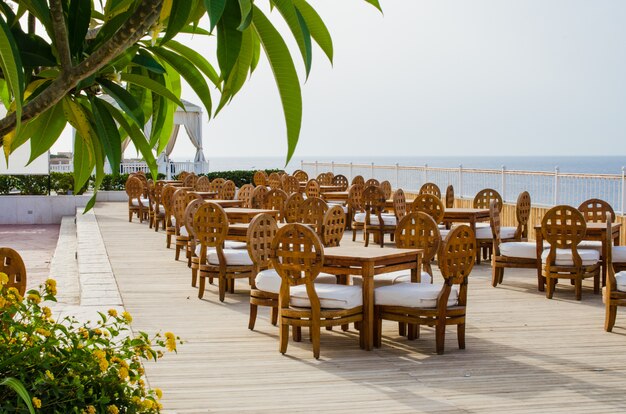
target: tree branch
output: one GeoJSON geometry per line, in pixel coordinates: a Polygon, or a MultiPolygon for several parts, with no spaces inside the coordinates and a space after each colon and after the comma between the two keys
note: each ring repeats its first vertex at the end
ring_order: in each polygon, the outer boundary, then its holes
{"type": "MultiPolygon", "coordinates": [[[[139,41],[158,19],[162,5],[162,0],[143,0],[131,16],[117,31],[114,35],[91,55],[78,65],[71,67],[66,74],[58,77],[44,91],[23,107],[21,122],[27,122],[45,111],[57,103],[73,88],[82,80],[92,75],[129,47],[139,41]]],[[[14,129],[16,125],[16,117],[14,112],[0,120],[0,146],[3,146],[3,137],[14,129]]]]}
{"type": "Polygon", "coordinates": [[[58,53],[61,66],[61,73],[66,72],[70,70],[72,66],[68,35],[61,0],[50,0],[50,11],[53,29],[54,39],[54,43],[58,53]]]}

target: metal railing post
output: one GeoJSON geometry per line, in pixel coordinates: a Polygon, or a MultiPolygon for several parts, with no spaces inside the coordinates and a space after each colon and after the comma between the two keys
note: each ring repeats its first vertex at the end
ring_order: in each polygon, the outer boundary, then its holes
{"type": "Polygon", "coordinates": [[[371,177],[369,178],[374,178],[374,162],[372,162],[371,165],[371,177]]]}
{"type": "Polygon", "coordinates": [[[502,164],[501,171],[501,183],[502,197],[504,202],[506,202],[506,179],[505,181],[506,167],[503,165],[502,164]]]}
{"type": "Polygon", "coordinates": [[[400,187],[399,182],[399,163],[395,163],[396,173],[395,187],[398,188],[400,187]]]}
{"type": "Polygon", "coordinates": [[[626,183],[625,178],[626,180],[625,171],[625,167],[622,167],[621,184],[621,196],[622,194],[621,203],[621,210],[622,216],[626,215],[625,209],[626,203],[626,183]]]}
{"type": "Polygon", "coordinates": [[[353,162],[350,162],[350,180],[352,181],[354,177],[353,168],[353,162]]]}
{"type": "Polygon", "coordinates": [[[553,203],[555,206],[558,205],[558,196],[559,172],[559,167],[557,166],[555,167],[554,182],[554,196],[553,203]]]}
{"type": "Polygon", "coordinates": [[[301,160],[300,165],[300,169],[303,170],[304,170],[304,160],[301,160]]]}
{"type": "Polygon", "coordinates": [[[424,177],[423,184],[427,182],[428,182],[428,164],[424,164],[424,177]]]}
{"type": "Polygon", "coordinates": [[[335,163],[333,160],[331,163],[331,171],[334,175],[335,171],[335,163]]]}
{"type": "Polygon", "coordinates": [[[316,159],[315,164],[315,176],[317,177],[319,175],[318,168],[318,162],[316,159]]]}
{"type": "Polygon", "coordinates": [[[459,198],[463,198],[463,168],[462,164],[459,164],[459,188],[458,192],[459,194],[459,198]]]}

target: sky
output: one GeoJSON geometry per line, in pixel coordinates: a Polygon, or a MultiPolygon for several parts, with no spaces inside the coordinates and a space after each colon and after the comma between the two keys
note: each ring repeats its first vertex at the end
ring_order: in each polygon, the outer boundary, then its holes
{"type": "MultiPolygon", "coordinates": [[[[332,66],[315,44],[313,54],[313,68],[306,83],[301,55],[276,10],[269,16],[288,40],[302,83],[304,115],[300,139],[294,159],[322,156],[342,158],[375,156],[606,155],[625,155],[626,115],[626,0],[380,0],[384,14],[362,0],[311,0],[333,36],[335,58],[332,66]]],[[[204,113],[203,134],[206,157],[269,156],[285,157],[287,149],[284,121],[277,89],[267,60],[262,56],[258,69],[229,106],[210,122],[204,113]]],[[[182,41],[208,57],[215,56],[215,38],[185,36],[182,41]]],[[[172,155],[176,160],[192,159],[195,150],[182,131],[172,155]]],[[[71,150],[71,137],[67,131],[53,148],[53,152],[71,150]]],[[[187,85],[183,86],[183,98],[195,103],[201,102],[187,85]]],[[[135,150],[128,148],[126,157],[134,156],[135,150]]],[[[266,11],[265,1],[256,2],[266,11]]]]}

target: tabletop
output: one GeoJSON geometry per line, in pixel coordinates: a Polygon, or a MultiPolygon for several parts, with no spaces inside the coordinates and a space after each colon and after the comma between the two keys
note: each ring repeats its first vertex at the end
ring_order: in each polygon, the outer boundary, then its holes
{"type": "Polygon", "coordinates": [[[339,259],[343,258],[348,259],[354,259],[366,262],[374,262],[387,259],[409,257],[422,253],[422,249],[415,249],[381,248],[358,246],[339,246],[337,247],[324,248],[324,253],[325,259],[339,259]]]}
{"type": "MultiPolygon", "coordinates": [[[[598,222],[590,222],[586,223],[587,232],[602,232],[606,230],[606,223],[598,222]]],[[[621,223],[612,223],[612,231],[615,232],[615,231],[620,229],[621,225],[621,223]]],[[[542,224],[536,224],[534,227],[535,230],[540,230],[542,226],[540,225],[542,224]]]]}

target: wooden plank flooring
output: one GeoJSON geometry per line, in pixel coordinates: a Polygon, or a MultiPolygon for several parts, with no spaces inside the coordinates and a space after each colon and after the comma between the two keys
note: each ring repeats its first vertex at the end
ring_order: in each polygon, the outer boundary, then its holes
{"type": "Polygon", "coordinates": [[[536,291],[535,271],[506,269],[504,286],[491,288],[489,264],[478,266],[471,275],[466,350],[458,350],[455,330],[448,329],[445,355],[434,354],[434,330],[423,328],[420,340],[410,341],[398,337],[396,324],[384,323],[383,347],[370,352],[359,350],[357,332],[321,331],[321,360],[314,360],[309,342],[290,343],[285,357],[278,352],[277,329],[268,323],[268,310],[260,309],[255,332],[247,329],[249,304],[246,284],[238,284],[236,295],[228,295],[224,303],[218,302],[216,286],[209,286],[203,300],[197,299],[197,289],[190,287],[190,271],[184,262],[174,262],[174,249],[166,250],[164,232],[157,233],[136,221],[128,223],[125,203],[101,203],[96,206],[97,218],[124,305],[134,318],[133,329],[147,331],[172,331],[185,340],[177,355],[169,354],[159,362],[146,367],[150,385],[163,389],[165,409],[178,413],[235,412],[389,412],[483,413],[520,412],[624,412],[626,381],[626,312],[619,313],[614,334],[603,331],[604,308],[599,295],[593,295],[590,283],[586,283],[582,302],[575,302],[572,286],[560,284],[552,301],[536,291]]]}

